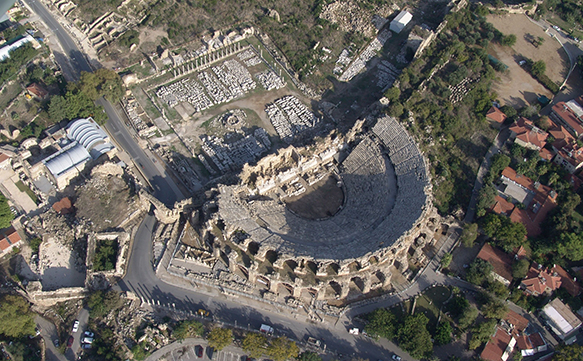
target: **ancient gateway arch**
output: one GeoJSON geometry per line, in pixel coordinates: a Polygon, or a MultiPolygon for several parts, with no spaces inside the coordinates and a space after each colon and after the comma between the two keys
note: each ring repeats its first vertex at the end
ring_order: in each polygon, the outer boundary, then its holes
{"type": "Polygon", "coordinates": [[[224,229],[224,237],[235,251],[229,254],[229,270],[244,278],[247,285],[268,290],[275,295],[289,295],[299,299],[336,299],[348,297],[350,291],[365,294],[377,289],[390,290],[395,272],[403,272],[409,268],[408,259],[420,256],[423,247],[433,241],[433,235],[441,226],[441,221],[432,203],[430,181],[426,163],[415,142],[399,122],[391,116],[362,120],[346,135],[335,134],[314,145],[303,148],[290,147],[259,161],[256,166],[245,168],[241,175],[241,185],[221,186],[215,203],[218,207],[218,218],[224,229]]]}

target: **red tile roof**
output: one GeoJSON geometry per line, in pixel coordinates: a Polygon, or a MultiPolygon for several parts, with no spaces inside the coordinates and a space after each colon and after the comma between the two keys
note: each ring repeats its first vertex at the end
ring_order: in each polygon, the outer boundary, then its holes
{"type": "Polygon", "coordinates": [[[492,120],[497,123],[502,124],[507,118],[507,116],[500,110],[497,107],[493,106],[488,110],[487,114],[486,112],[486,117],[492,120]]]}
{"type": "MultiPolygon", "coordinates": [[[[512,221],[524,224],[530,237],[536,236],[541,233],[540,223],[545,219],[548,212],[557,206],[556,202],[557,194],[549,187],[533,181],[529,178],[521,175],[518,175],[514,169],[508,167],[502,171],[503,176],[531,191],[535,194],[527,209],[521,209],[514,207],[509,216],[512,221]]],[[[498,214],[508,215],[509,204],[502,204],[501,197],[497,199],[492,211],[498,214]],[[506,212],[497,212],[501,209],[506,212]]]]}
{"type": "Polygon", "coordinates": [[[552,143],[553,147],[560,156],[571,164],[574,168],[578,168],[583,161],[583,150],[573,139],[570,143],[565,140],[558,140],[552,143]]]}
{"type": "Polygon", "coordinates": [[[13,227],[10,227],[0,231],[0,249],[1,251],[5,251],[7,249],[11,246],[16,244],[21,241],[21,237],[13,227]]]}
{"type": "Polygon", "coordinates": [[[31,85],[26,88],[27,91],[37,97],[42,99],[48,95],[48,91],[43,88],[43,87],[36,83],[32,83],[31,85]]]}
{"type": "Polygon", "coordinates": [[[559,265],[555,265],[551,270],[551,272],[556,272],[561,280],[561,285],[560,287],[565,289],[569,294],[575,297],[581,293],[582,289],[580,285],[570,276],[568,272],[559,265]]]}
{"type": "Polygon", "coordinates": [[[66,197],[53,204],[53,209],[58,213],[63,214],[67,214],[73,212],[73,208],[72,203],[69,197],[66,197]]]}
{"type": "Polygon", "coordinates": [[[565,140],[569,142],[576,139],[561,125],[553,122],[552,121],[552,126],[548,131],[549,135],[553,137],[556,140],[565,140]]]}
{"type": "Polygon", "coordinates": [[[500,214],[508,216],[512,213],[512,211],[515,207],[515,205],[504,198],[498,195],[496,196],[495,197],[495,203],[493,207],[492,206],[492,211],[496,213],[496,214],[500,214]]]}
{"type": "Polygon", "coordinates": [[[493,266],[494,272],[503,278],[509,281],[512,281],[512,258],[506,253],[499,249],[492,247],[489,243],[485,243],[478,254],[477,257],[488,262],[493,266]]]}
{"type": "Polygon", "coordinates": [[[519,314],[511,310],[510,309],[504,318],[504,320],[514,326],[513,331],[513,332],[517,333],[521,333],[528,327],[529,323],[529,321],[525,318],[519,314]]]}
{"type": "Polygon", "coordinates": [[[501,328],[497,327],[494,335],[486,345],[480,356],[481,359],[489,361],[500,361],[512,338],[513,337],[501,328]]]}
{"type": "Polygon", "coordinates": [[[553,152],[545,148],[542,148],[539,152],[539,157],[540,155],[541,159],[548,161],[551,161],[554,156],[553,152]]]}
{"type": "Polygon", "coordinates": [[[515,252],[515,257],[519,259],[521,259],[527,256],[527,250],[521,245],[515,252]]]}
{"type": "Polygon", "coordinates": [[[529,270],[528,274],[524,280],[522,280],[521,285],[526,288],[527,291],[535,295],[539,295],[547,292],[551,292],[559,288],[562,285],[561,278],[555,271],[542,268],[535,267],[535,263],[529,270]]]}
{"type": "Polygon", "coordinates": [[[565,102],[560,102],[552,107],[552,111],[561,119],[567,124],[576,132],[577,136],[583,134],[583,128],[576,115],[572,110],[568,108],[565,102]]]}
{"type": "Polygon", "coordinates": [[[530,144],[539,149],[544,147],[546,145],[546,141],[548,134],[540,129],[538,127],[534,126],[533,122],[523,117],[522,117],[509,129],[516,135],[516,139],[518,139],[525,143],[530,144]]]}

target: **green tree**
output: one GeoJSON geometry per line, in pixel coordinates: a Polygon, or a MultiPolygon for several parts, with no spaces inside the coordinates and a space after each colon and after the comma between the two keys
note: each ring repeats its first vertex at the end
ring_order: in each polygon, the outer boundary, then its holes
{"type": "Polygon", "coordinates": [[[267,342],[267,338],[262,334],[252,332],[248,332],[242,342],[242,346],[243,350],[249,353],[251,358],[257,358],[261,357],[266,349],[267,342]]]}
{"type": "Polygon", "coordinates": [[[42,243],[42,239],[37,237],[35,238],[31,239],[29,243],[31,248],[34,253],[38,253],[39,252],[40,244],[42,243]]]}
{"type": "Polygon", "coordinates": [[[515,45],[517,39],[515,34],[509,34],[509,35],[503,36],[500,41],[501,45],[511,47],[514,45],[515,45]]]}
{"type": "Polygon", "coordinates": [[[513,118],[517,116],[517,110],[513,107],[509,105],[505,105],[500,108],[500,110],[509,118],[513,118]]]}
{"type": "Polygon", "coordinates": [[[482,312],[486,318],[492,319],[496,319],[498,320],[503,318],[508,312],[507,308],[503,302],[495,298],[491,298],[490,301],[485,304],[482,308],[482,312]]]}
{"type": "Polygon", "coordinates": [[[106,316],[111,312],[123,306],[124,302],[120,295],[120,293],[116,291],[111,290],[106,292],[102,291],[96,291],[89,296],[86,301],[87,305],[90,310],[89,314],[92,319],[100,319],[106,316]]]}
{"type": "Polygon", "coordinates": [[[373,337],[382,337],[386,338],[390,340],[395,337],[396,326],[397,322],[396,318],[393,313],[388,310],[384,308],[380,308],[373,311],[368,317],[369,321],[364,328],[365,332],[373,337]]]}
{"type": "Polygon", "coordinates": [[[12,295],[2,295],[0,298],[0,321],[0,334],[13,338],[20,338],[26,336],[35,334],[35,329],[34,314],[30,309],[30,305],[27,300],[20,296],[12,295]]]}
{"type": "Polygon", "coordinates": [[[487,184],[479,190],[478,197],[476,207],[478,217],[479,216],[483,216],[486,212],[486,210],[490,208],[494,205],[497,192],[495,188],[491,184],[487,184]]]}
{"type": "Polygon", "coordinates": [[[80,80],[77,86],[80,91],[94,101],[103,96],[108,100],[112,102],[117,102],[123,97],[124,91],[124,87],[121,79],[116,72],[105,68],[101,68],[92,73],[86,72],[82,72],[81,75],[80,80]]]}
{"type": "Polygon", "coordinates": [[[403,105],[397,102],[394,103],[389,105],[387,112],[388,115],[398,118],[399,117],[404,113],[404,109],[403,105]]]}
{"type": "Polygon", "coordinates": [[[583,238],[581,234],[571,233],[562,233],[560,236],[560,242],[557,246],[557,251],[560,256],[568,259],[572,261],[578,261],[583,259],[583,238]]]}
{"type": "Polygon", "coordinates": [[[465,309],[460,316],[458,320],[458,326],[461,330],[465,330],[473,324],[477,317],[479,313],[477,309],[473,306],[470,306],[465,309]]]}
{"type": "Polygon", "coordinates": [[[526,243],[526,234],[527,234],[525,226],[521,223],[517,223],[513,222],[508,218],[504,216],[490,213],[482,221],[482,229],[487,236],[495,240],[497,245],[504,249],[506,252],[510,252],[526,243]]]}
{"type": "Polygon", "coordinates": [[[384,96],[391,102],[398,100],[401,94],[401,92],[398,87],[391,87],[385,92],[384,96]]]}
{"type": "Polygon", "coordinates": [[[512,276],[517,279],[521,279],[525,277],[526,276],[529,269],[529,261],[523,258],[513,263],[512,268],[512,276]]]}
{"type": "Polygon", "coordinates": [[[463,229],[461,235],[461,241],[464,246],[470,248],[468,247],[473,247],[475,241],[476,241],[478,234],[478,225],[475,223],[464,224],[463,229]]]}
{"type": "Polygon", "coordinates": [[[556,352],[553,356],[553,361],[583,361],[582,353],[583,355],[583,347],[575,343],[574,343],[570,345],[560,345],[556,348],[556,352]]]}
{"type": "Polygon", "coordinates": [[[533,75],[538,76],[542,75],[545,73],[546,69],[546,64],[543,60],[539,60],[539,61],[534,62],[531,68],[531,71],[533,75]]]}
{"type": "Polygon", "coordinates": [[[172,336],[178,340],[183,340],[186,338],[197,337],[202,336],[204,331],[204,327],[202,323],[198,321],[194,320],[183,320],[178,323],[172,332],[172,336]]]}
{"type": "Polygon", "coordinates": [[[309,351],[304,351],[306,352],[302,352],[297,359],[299,361],[322,361],[322,359],[317,353],[309,351]]]}
{"type": "Polygon", "coordinates": [[[220,351],[221,350],[232,343],[233,337],[232,330],[225,328],[217,328],[212,329],[209,333],[207,337],[208,345],[216,351],[220,351]]]}
{"type": "Polygon", "coordinates": [[[299,349],[295,343],[287,338],[282,336],[272,340],[270,344],[267,349],[267,354],[276,361],[283,361],[288,359],[297,357],[299,353],[299,349]]]}
{"type": "Polygon", "coordinates": [[[12,212],[8,203],[8,200],[1,193],[0,195],[0,229],[2,229],[7,228],[11,226],[11,223],[14,218],[14,214],[12,212]]]}
{"type": "Polygon", "coordinates": [[[131,351],[133,355],[133,359],[139,361],[143,360],[151,354],[146,350],[147,345],[145,341],[135,345],[131,348],[131,351]]]}
{"type": "Polygon", "coordinates": [[[434,339],[436,344],[439,345],[443,345],[447,344],[451,342],[451,337],[453,330],[452,326],[451,326],[450,322],[446,321],[441,321],[436,329],[436,331],[434,339]]]}
{"type": "Polygon", "coordinates": [[[469,342],[469,349],[473,351],[489,340],[494,333],[497,321],[493,319],[492,320],[488,320],[475,326],[472,330],[472,334],[471,338],[469,342]]]}
{"type": "Polygon", "coordinates": [[[494,280],[490,282],[489,281],[487,286],[487,290],[492,293],[498,297],[505,299],[509,296],[509,291],[507,287],[502,283],[498,281],[494,280]]]}
{"type": "Polygon", "coordinates": [[[413,357],[418,359],[429,356],[433,348],[431,337],[426,327],[429,320],[423,313],[418,313],[414,315],[410,315],[406,317],[403,325],[399,330],[399,335],[398,337],[400,345],[399,346],[409,353],[413,357]]]}
{"type": "Polygon", "coordinates": [[[445,253],[440,263],[441,263],[442,268],[447,268],[451,264],[452,258],[452,254],[450,253],[445,253]]]}
{"type": "Polygon", "coordinates": [[[488,262],[482,259],[476,258],[470,265],[467,270],[466,276],[466,280],[469,282],[480,286],[486,282],[492,279],[491,273],[493,269],[492,265],[488,262]]]}

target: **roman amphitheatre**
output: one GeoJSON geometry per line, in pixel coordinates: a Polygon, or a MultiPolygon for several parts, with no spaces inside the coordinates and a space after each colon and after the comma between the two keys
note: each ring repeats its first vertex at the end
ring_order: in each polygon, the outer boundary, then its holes
{"type": "Polygon", "coordinates": [[[432,203],[430,181],[426,163],[415,142],[395,117],[367,117],[359,122],[345,135],[334,132],[316,144],[299,148],[290,146],[260,160],[253,166],[246,165],[241,173],[239,185],[218,185],[216,198],[205,205],[207,226],[199,228],[213,229],[213,237],[203,232],[202,237],[213,249],[197,253],[195,244],[183,238],[170,268],[182,274],[193,275],[200,281],[204,275],[203,269],[190,266],[197,264],[215,268],[209,261],[211,252],[218,258],[219,248],[226,255],[231,282],[237,283],[247,292],[286,296],[308,300],[313,298],[321,300],[345,298],[351,293],[364,294],[392,290],[392,278],[409,269],[409,263],[424,258],[424,248],[435,243],[434,234],[440,230],[442,222],[432,203]]]}

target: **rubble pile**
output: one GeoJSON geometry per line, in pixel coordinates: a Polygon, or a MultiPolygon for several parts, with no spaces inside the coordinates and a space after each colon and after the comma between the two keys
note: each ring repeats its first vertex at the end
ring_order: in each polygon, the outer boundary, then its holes
{"type": "Polygon", "coordinates": [[[243,165],[254,161],[270,149],[271,143],[266,131],[262,128],[257,128],[253,134],[248,134],[243,138],[233,142],[226,142],[222,139],[214,136],[203,135],[200,137],[202,142],[202,149],[222,173],[239,168],[243,165]]]}
{"type": "Polygon", "coordinates": [[[318,121],[317,117],[303,104],[295,97],[290,95],[279,99],[273,103],[266,105],[266,112],[268,115],[272,124],[282,140],[288,143],[292,142],[294,137],[306,130],[314,127],[318,121]]]}
{"type": "Polygon", "coordinates": [[[262,86],[264,88],[269,91],[283,88],[286,85],[282,78],[278,76],[272,71],[268,69],[268,70],[255,74],[255,76],[262,86]]]}
{"type": "Polygon", "coordinates": [[[387,28],[379,33],[376,37],[354,61],[346,70],[340,77],[339,80],[347,82],[351,80],[366,67],[366,63],[370,60],[376,55],[379,50],[381,50],[386,41],[392,36],[391,32],[387,28]]]}
{"type": "Polygon", "coordinates": [[[156,95],[170,106],[173,107],[177,105],[181,102],[188,102],[194,107],[196,112],[200,112],[216,104],[224,103],[243,96],[247,93],[256,88],[256,83],[246,67],[233,58],[225,61],[220,65],[211,68],[212,71],[203,71],[197,74],[198,82],[191,78],[184,79],[168,85],[162,86],[156,91],[156,95]]]}
{"type": "Polygon", "coordinates": [[[377,77],[377,86],[382,89],[386,88],[391,87],[401,72],[401,71],[397,69],[394,65],[389,62],[385,60],[381,60],[377,66],[376,79],[377,77]]]}
{"type": "Polygon", "coordinates": [[[339,29],[345,32],[353,32],[360,33],[367,37],[373,37],[378,29],[385,25],[387,21],[386,17],[391,16],[392,9],[387,5],[376,7],[371,10],[364,9],[355,1],[336,1],[324,6],[319,17],[330,22],[338,25],[339,29]]]}

